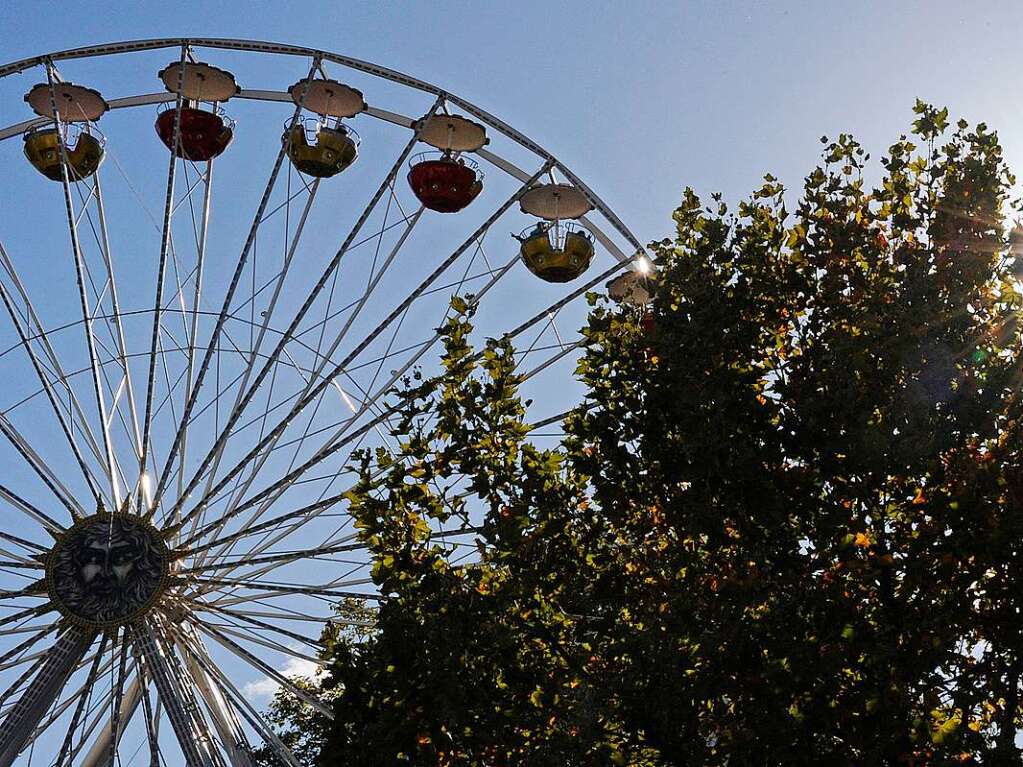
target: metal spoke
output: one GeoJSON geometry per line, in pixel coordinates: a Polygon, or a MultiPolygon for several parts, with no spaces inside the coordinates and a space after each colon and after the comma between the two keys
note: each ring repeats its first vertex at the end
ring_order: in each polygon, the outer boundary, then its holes
{"type": "Polygon", "coordinates": [[[112,256],[110,249],[104,201],[100,180],[100,176],[98,172],[95,176],[95,186],[98,216],[102,241],[101,249],[110,284],[111,315],[108,319],[113,322],[116,332],[116,343],[126,389],[126,395],[132,426],[133,447],[140,462],[142,453],[142,436],[130,367],[128,363],[129,355],[123,325],[112,256]]]}
{"type": "Polygon", "coordinates": [[[222,632],[206,623],[192,619],[200,631],[206,634],[237,656],[278,683],[292,694],[328,718],[333,719],[333,710],[317,698],[294,684],[291,680],[236,643],[222,632]]]}
{"type": "MultiPolygon", "coordinates": [[[[244,579],[233,579],[197,577],[195,582],[213,586],[240,586],[268,593],[275,593],[283,595],[292,595],[304,594],[333,599],[356,598],[372,600],[384,600],[380,595],[345,591],[315,586],[302,586],[296,585],[280,586],[262,582],[251,582],[244,579]]],[[[372,583],[372,579],[358,579],[345,585],[363,585],[372,583]]]]}
{"type": "Polygon", "coordinates": [[[147,682],[142,684],[142,701],[146,728],[147,740],[149,744],[150,752],[150,767],[159,767],[160,762],[158,730],[158,720],[154,715],[153,707],[151,703],[149,691],[147,682]]]}
{"type": "MultiPolygon", "coordinates": [[[[308,561],[333,554],[367,549],[366,543],[343,543],[298,551],[257,557],[246,554],[236,561],[214,561],[209,564],[187,569],[182,572],[207,572],[213,570],[226,570],[230,572],[239,568],[257,565],[266,565],[255,572],[245,574],[236,580],[257,583],[269,573],[278,568],[297,561],[308,561]]],[[[431,533],[431,537],[441,539],[480,532],[482,527],[463,527],[446,531],[442,530],[431,533]]],[[[215,578],[215,582],[222,585],[224,578],[215,578]]],[[[278,540],[294,530],[293,528],[280,536],[278,540]]],[[[352,540],[356,535],[347,536],[345,540],[352,540]]]]}
{"type": "Polygon", "coordinates": [[[54,622],[40,629],[34,634],[21,642],[0,656],[0,665],[4,664],[16,657],[27,649],[33,646],[43,638],[54,632],[58,626],[58,621],[54,622]]]}
{"type": "MultiPolygon", "coordinates": [[[[84,512],[73,495],[56,476],[5,415],[0,414],[0,432],[14,448],[62,505],[66,508],[73,519],[84,516],[84,512]]],[[[57,522],[37,509],[32,515],[49,530],[59,530],[63,529],[57,522]]],[[[28,506],[22,502],[14,504],[25,510],[28,506]]],[[[12,491],[6,494],[9,500],[16,498],[12,491]]]]}
{"type": "Polygon", "coordinates": [[[189,48],[187,44],[182,44],[178,67],[178,75],[175,104],[175,111],[167,179],[159,259],[158,263],[148,370],[142,434],[142,449],[139,461],[139,479],[136,487],[140,495],[139,509],[148,508],[151,499],[144,497],[143,480],[147,472],[147,468],[158,346],[163,308],[163,294],[168,252],[171,240],[171,223],[178,150],[181,138],[181,112],[183,104],[183,86],[186,60],[189,48]]]}
{"type": "MultiPolygon", "coordinates": [[[[374,339],[393,322],[425,290],[476,241],[486,232],[493,223],[524,194],[528,185],[524,185],[507,200],[458,248],[443,262],[343,360],[297,403],[269,434],[265,437],[208,492],[204,495],[192,510],[182,518],[182,524],[200,513],[210,498],[218,493],[247,465],[260,454],[267,445],[286,429],[291,422],[308,404],[316,399],[374,339]]],[[[198,481],[192,480],[185,492],[190,492],[198,481]]],[[[547,170],[546,164],[535,175],[534,180],[547,170]]],[[[225,429],[217,443],[225,439],[229,430],[225,429]]],[[[186,499],[181,497],[175,505],[177,509],[186,499]]],[[[206,457],[211,458],[213,451],[206,457]]]]}
{"type": "MultiPolygon", "coordinates": [[[[97,723],[102,719],[106,720],[93,742],[92,746],[80,762],[81,767],[98,767],[105,762],[107,757],[116,746],[114,744],[111,718],[102,716],[102,705],[100,714],[91,729],[95,729],[97,723]]],[[[139,706],[142,696],[141,665],[136,657],[135,675],[125,689],[118,703],[118,719],[127,725],[132,719],[139,706]]],[[[72,756],[72,761],[83,747],[85,740],[84,737],[72,756]]],[[[123,726],[119,732],[122,737],[124,732],[123,726]]]]}
{"type": "Polygon", "coordinates": [[[0,626],[27,620],[49,612],[52,608],[47,604],[34,607],[22,609],[15,613],[7,616],[0,620],[0,626]]]}
{"type": "MultiPolygon", "coordinates": [[[[315,380],[320,374],[334,352],[340,344],[412,231],[424,211],[424,207],[420,206],[416,213],[411,217],[396,243],[391,249],[382,266],[371,278],[367,287],[349,315],[344,326],[336,336],[329,349],[321,354],[317,347],[317,355],[320,361],[297,396],[302,397],[307,393],[315,380]]],[[[267,446],[258,462],[253,467],[248,478],[235,492],[225,511],[229,514],[232,509],[244,496],[254,481],[263,465],[279,442],[280,435],[267,446]]],[[[212,485],[219,462],[219,456],[209,473],[207,493],[212,485]]],[[[253,515],[252,520],[258,519],[265,510],[267,504],[253,515]]],[[[295,452],[296,457],[301,446],[301,439],[295,452]]],[[[222,529],[222,525],[214,530],[214,535],[222,529]]],[[[316,416],[315,407],[309,422],[316,416]]],[[[326,328],[326,319],[321,326],[326,328]]]]}
{"type": "Polygon", "coordinates": [[[26,333],[14,308],[12,300],[6,287],[0,281],[0,297],[11,320],[19,339],[26,352],[60,426],[90,491],[98,504],[101,496],[91,471],[85,461],[69,426],[59,405],[48,376],[44,372],[40,362],[29,344],[26,333]]]}
{"type": "MultiPolygon", "coordinates": [[[[77,418],[77,425],[92,453],[102,466],[103,460],[103,451],[94,434],[84,408],[70,383],[70,377],[65,371],[23,283],[12,261],[0,243],[0,262],[10,278],[18,297],[23,305],[24,320],[33,335],[28,336],[29,347],[34,342],[38,342],[41,346],[49,366],[57,380],[66,390],[72,410],[77,418]]],[[[21,341],[10,349],[22,347],[21,341]]],[[[79,323],[70,323],[63,328],[68,328],[79,323]]],[[[85,368],[80,373],[89,369],[85,368]]]]}
{"type": "MultiPolygon", "coordinates": [[[[94,393],[102,430],[105,464],[111,489],[111,498],[115,508],[120,506],[120,490],[114,467],[113,452],[106,413],[105,399],[99,373],[91,313],[89,307],[84,274],[84,260],[76,226],[69,176],[70,163],[65,143],[62,139],[59,143],[61,158],[62,183],[69,226],[73,257],[87,347],[88,348],[94,393]]],[[[60,119],[56,104],[55,85],[55,74],[52,62],[47,62],[46,68],[53,127],[57,134],[61,135],[60,119]]]]}
{"type": "MultiPolygon", "coordinates": [[[[111,703],[112,693],[108,691],[90,706],[87,714],[93,714],[92,718],[84,728],[77,744],[69,756],[69,763],[74,764],[79,754],[85,747],[86,743],[98,729],[102,730],[101,726],[104,722],[109,726],[109,717],[107,713],[107,708],[111,703]]],[[[107,752],[106,742],[103,752],[89,767],[95,767],[101,763],[105,757],[107,752]]],[[[87,763],[83,760],[82,767],[87,763]]],[[[92,755],[92,749],[88,754],[92,755]]]]}
{"type": "MultiPolygon", "coordinates": [[[[36,729],[30,741],[32,743],[51,726],[74,704],[78,701],[80,696],[85,692],[91,699],[92,695],[84,683],[75,691],[66,697],[58,704],[53,707],[47,716],[36,729]]],[[[99,676],[104,674],[113,662],[113,657],[103,661],[102,655],[98,651],[91,656],[87,656],[80,662],[76,671],[91,665],[98,655],[101,661],[101,666],[98,671],[99,676]]],[[[97,704],[93,702],[89,712],[103,707],[103,703],[97,704]]],[[[80,742],[73,753],[81,749],[82,745],[80,742]]],[[[102,695],[109,698],[109,690],[102,695]]]]}
{"type": "Polygon", "coordinates": [[[336,553],[367,549],[366,544],[360,542],[335,546],[326,546],[283,554],[252,558],[247,558],[242,562],[222,561],[215,561],[209,564],[184,569],[179,573],[183,575],[237,567],[241,565],[248,566],[267,563],[287,563],[336,553]]]}
{"type": "Polygon", "coordinates": [[[239,712],[251,727],[260,735],[275,754],[291,767],[303,767],[278,737],[270,726],[263,722],[261,715],[249,704],[245,697],[216,665],[208,662],[204,656],[193,650],[191,644],[187,639],[183,639],[182,644],[191,654],[200,665],[218,685],[221,691],[235,703],[239,712]]]}
{"type": "Polygon", "coordinates": [[[178,627],[174,635],[187,634],[190,641],[188,647],[179,644],[183,649],[182,655],[185,665],[195,681],[198,690],[233,767],[252,767],[251,750],[234,710],[230,706],[213,679],[209,676],[202,665],[197,661],[196,655],[200,653],[206,663],[211,662],[205,647],[192,628],[186,624],[178,627]]]}
{"type": "Polygon", "coordinates": [[[7,532],[0,532],[0,539],[7,541],[33,552],[44,553],[48,550],[39,544],[20,537],[7,532]]]}
{"type": "MultiPolygon", "coordinates": [[[[181,421],[160,475],[153,499],[149,502],[148,517],[153,515],[167,484],[172,466],[180,448],[183,431],[191,415],[206,375],[237,288],[242,276],[262,218],[290,144],[290,136],[281,146],[255,215],[222,305],[221,311],[200,365],[193,389],[185,406],[181,421]]],[[[299,117],[308,87],[319,65],[319,57],[315,56],[304,85],[301,97],[293,113],[292,121],[299,117]]],[[[178,513],[181,503],[175,503],[173,513],[178,513]]],[[[190,482],[184,493],[189,493],[194,487],[190,482]]]]}
{"type": "Polygon", "coordinates": [[[263,621],[241,612],[228,609],[215,604],[196,600],[189,600],[198,611],[209,611],[221,614],[230,618],[244,622],[253,626],[275,632],[304,644],[320,652],[326,649],[322,642],[310,638],[298,633],[287,630],[280,626],[263,621]]]}
{"type": "MultiPolygon", "coordinates": [[[[50,534],[58,534],[64,531],[64,527],[58,523],[54,519],[7,487],[0,483],[0,496],[12,506],[43,526],[50,534]]],[[[69,510],[76,518],[79,512],[70,506],[69,510]]],[[[4,429],[2,416],[0,418],[0,432],[4,429]]],[[[60,499],[62,496],[56,493],[60,499]]],[[[8,534],[8,538],[14,538],[8,534]]]]}
{"type": "MultiPolygon", "coordinates": [[[[203,200],[199,241],[197,247],[196,270],[195,268],[191,321],[188,332],[188,360],[186,370],[186,387],[184,397],[185,403],[191,399],[194,386],[194,377],[195,353],[198,336],[198,322],[200,314],[205,257],[211,206],[212,188],[213,160],[207,162],[206,183],[203,200]]],[[[186,466],[187,450],[187,438],[188,418],[182,417],[183,427],[181,439],[179,466],[186,466]]],[[[178,493],[179,497],[183,490],[185,472],[179,469],[178,493]]]]}
{"type": "Polygon", "coordinates": [[[128,651],[128,645],[126,631],[120,647],[119,660],[117,672],[116,683],[112,691],[110,725],[111,736],[109,742],[108,757],[106,761],[108,767],[113,767],[121,734],[121,707],[124,702],[124,688],[128,651]]]}
{"type": "MultiPolygon", "coordinates": [[[[259,355],[267,331],[286,279],[319,186],[320,180],[316,179],[312,185],[295,231],[285,257],[284,264],[279,274],[275,287],[264,314],[264,319],[260,326],[257,336],[250,353],[253,360],[259,355]]],[[[248,365],[237,387],[237,396],[232,408],[239,408],[253,367],[248,365]]],[[[214,459],[213,465],[209,471],[209,483],[212,484],[223,451],[221,450],[214,459]]],[[[182,470],[179,486],[179,498],[183,490],[183,480],[184,474],[182,470]]]]}
{"type": "Polygon", "coordinates": [[[286,657],[310,662],[318,665],[321,662],[319,658],[289,646],[284,645],[277,641],[263,636],[252,630],[239,628],[236,624],[208,621],[204,624],[211,629],[218,629],[226,636],[236,637],[242,641],[261,646],[286,657]]]}

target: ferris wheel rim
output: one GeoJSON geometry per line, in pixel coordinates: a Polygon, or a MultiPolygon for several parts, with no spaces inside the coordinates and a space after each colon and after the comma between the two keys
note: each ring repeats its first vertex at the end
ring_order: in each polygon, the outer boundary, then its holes
{"type": "MultiPolygon", "coordinates": [[[[274,42],[233,38],[202,38],[181,37],[119,41],[56,51],[0,65],[0,80],[35,66],[45,66],[47,62],[52,62],[139,52],[186,46],[276,55],[288,55],[318,58],[430,94],[451,102],[549,163],[589,197],[595,207],[638,253],[643,253],[645,249],[638,239],[612,209],[576,174],[543,146],[498,117],[452,92],[408,74],[370,62],[323,49],[274,42]]],[[[614,255],[621,261],[632,260],[634,255],[614,255]]]]}

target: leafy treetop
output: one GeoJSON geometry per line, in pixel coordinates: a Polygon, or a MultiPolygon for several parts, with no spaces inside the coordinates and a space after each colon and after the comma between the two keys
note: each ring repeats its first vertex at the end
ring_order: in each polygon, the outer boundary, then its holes
{"type": "Polygon", "coordinates": [[[995,135],[985,125],[949,124],[948,112],[918,102],[913,129],[882,156],[878,183],[868,185],[869,157],[850,135],[824,141],[824,162],[807,176],[797,202],[773,176],[733,213],[717,195],[708,207],[689,189],[674,214],[676,236],[654,244],[653,305],[612,307],[595,295],[578,370],[587,398],[566,421],[564,443],[544,451],[530,441],[511,347],[499,340],[472,354],[468,309],[446,326],[442,375],[407,381],[395,434],[400,450],[361,455],[349,508],[370,551],[382,600],[371,634],[334,643],[327,659],[336,719],[322,730],[320,765],[596,765],[1005,764],[1016,761],[1023,665],[1023,451],[1019,397],[1021,346],[1016,254],[1003,226],[1012,179],[995,135]],[[479,526],[471,554],[432,533],[443,525],[479,526]]]}

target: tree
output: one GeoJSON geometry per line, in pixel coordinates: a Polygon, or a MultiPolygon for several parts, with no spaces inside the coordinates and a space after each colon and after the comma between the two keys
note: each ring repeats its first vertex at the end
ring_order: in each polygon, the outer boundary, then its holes
{"type": "Polygon", "coordinates": [[[397,453],[362,454],[348,504],[375,561],[373,576],[383,596],[372,636],[336,643],[328,661],[336,719],[327,730],[319,765],[594,765],[1005,764],[1019,762],[1023,541],[1020,291],[1014,245],[1003,229],[1011,178],[995,134],[982,125],[948,124],[948,112],[918,103],[912,132],[888,148],[876,184],[865,181],[869,157],[850,136],[824,142],[824,163],[808,175],[792,213],[785,188],[772,177],[732,214],[718,195],[708,207],[689,189],[675,213],[676,237],[654,244],[653,304],[647,308],[609,305],[595,295],[578,372],[588,394],[565,422],[567,437],[557,449],[542,450],[530,443],[510,346],[495,340],[477,355],[468,347],[469,307],[447,326],[443,375],[409,381],[402,393],[397,453]],[[431,530],[442,524],[479,525],[474,558],[465,561],[431,530]]]}
{"type": "MultiPolygon", "coordinates": [[[[310,705],[281,687],[276,693],[264,717],[275,730],[275,734],[281,742],[295,757],[300,764],[312,765],[316,762],[332,723],[310,705]]],[[[352,645],[365,641],[374,634],[374,617],[372,611],[360,600],[346,599],[335,606],[336,621],[329,621],[321,632],[320,641],[325,659],[331,655],[339,644],[352,645]]],[[[296,677],[291,680],[295,685],[327,702],[337,694],[325,676],[326,670],[322,667],[311,677],[296,677]]],[[[255,752],[255,763],[261,767],[283,767],[272,746],[265,745],[255,752]]]]}

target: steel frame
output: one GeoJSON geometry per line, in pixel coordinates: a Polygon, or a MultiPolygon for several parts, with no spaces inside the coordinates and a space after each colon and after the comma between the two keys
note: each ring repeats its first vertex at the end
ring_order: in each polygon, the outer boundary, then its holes
{"type": "MultiPolygon", "coordinates": [[[[261,224],[304,192],[299,190],[267,213],[289,147],[282,143],[218,312],[203,310],[203,277],[211,212],[213,162],[192,183],[185,162],[184,197],[174,199],[179,158],[171,151],[164,200],[143,412],[139,414],[110,246],[100,175],[88,186],[69,176],[65,146],[62,185],[82,318],[61,328],[45,328],[6,251],[0,248],[0,263],[11,286],[0,282],[0,296],[48,404],[95,501],[154,517],[160,508],[182,546],[192,546],[191,564],[178,572],[188,583],[176,597],[173,620],[163,610],[102,639],[98,651],[88,655],[96,635],[58,623],[28,625],[49,609],[45,603],[0,618],[0,636],[19,637],[0,657],[0,670],[28,666],[0,698],[0,767],[12,764],[18,753],[64,716],[71,716],[57,759],[73,761],[91,743],[82,765],[114,765],[121,736],[140,707],[153,766],[158,762],[160,717],[170,722],[187,767],[252,767],[247,735],[255,732],[284,763],[299,767],[294,756],[209,655],[207,639],[329,717],[331,707],[291,681],[250,647],[309,661],[313,656],[284,642],[322,650],[320,641],[288,628],[287,622],[318,622],[320,617],[278,604],[281,597],[378,601],[381,596],[356,589],[370,585],[361,559],[328,583],[277,583],[266,575],[295,562],[344,556],[366,548],[340,527],[319,545],[290,551],[273,550],[289,535],[343,503],[343,493],[327,496],[336,476],[312,503],[263,519],[290,486],[332,456],[386,426],[400,405],[381,406],[382,395],[438,341],[440,333],[392,354],[392,347],[408,311],[419,299],[441,289],[434,284],[469,251],[473,254],[460,280],[444,286],[460,293],[479,252],[488,265],[475,304],[505,276],[516,260],[495,268],[481,249],[484,235],[534,182],[557,173],[585,192],[596,210],[625,243],[624,248],[588,217],[580,220],[617,263],[504,335],[508,339],[539,327],[529,353],[549,329],[557,338],[556,352],[526,372],[527,379],[573,352],[579,343],[565,343],[553,321],[557,311],[642,254],[642,246],[620,220],[577,176],[531,139],[470,102],[414,77],[338,54],[295,46],[238,40],[175,38],[110,44],[53,53],[0,66],[0,79],[35,66],[45,67],[53,115],[0,128],[0,142],[46,122],[61,129],[55,98],[57,61],[179,47],[181,64],[200,48],[295,56],[311,62],[306,84],[329,62],[433,95],[433,106],[419,120],[373,105],[366,115],[412,132],[408,142],[283,332],[270,326],[320,182],[304,183],[306,198],[294,232],[287,230],[283,267],[239,305],[234,300],[261,224]],[[516,191],[338,361],[334,356],[424,212],[407,213],[394,195],[394,181],[416,145],[424,118],[452,104],[539,158],[539,170],[527,172],[488,148],[474,153],[519,183],[516,191]],[[187,475],[188,429],[209,405],[198,406],[207,378],[216,375],[215,400],[221,397],[219,362],[225,343],[250,359],[242,372],[225,386],[235,397],[209,451],[187,475]],[[346,253],[375,238],[377,251],[366,287],[349,306],[333,311],[333,287],[321,323],[303,329],[304,320],[339,270],[346,253]],[[201,185],[203,198],[196,236],[196,266],[181,279],[172,234],[174,215],[201,185]],[[334,425],[310,431],[312,416],[300,438],[281,441],[289,426],[335,392],[352,412],[334,425]],[[246,422],[242,416],[283,364],[301,377],[298,390],[246,422]],[[79,370],[65,370],[51,340],[57,331],[81,325],[90,364],[79,370]],[[264,319],[248,321],[257,338],[244,352],[227,329],[264,289],[271,295],[264,319]],[[97,245],[107,279],[97,288],[84,255],[78,229],[92,208],[98,217],[97,245]],[[119,466],[110,429],[117,416],[132,445],[140,476],[133,482],[119,466]],[[176,428],[168,453],[158,461],[151,444],[154,419],[168,403],[176,428]],[[261,424],[256,445],[219,474],[229,441],[257,422],[261,424]],[[267,460],[294,447],[287,473],[249,495],[267,460]],[[360,240],[360,233],[386,194],[397,202],[401,215],[389,226],[387,210],[379,232],[360,240]],[[72,383],[77,374],[90,376],[100,430],[96,432],[72,383]],[[367,362],[361,356],[387,330],[392,340],[385,353],[367,362]],[[376,366],[372,382],[363,387],[351,374],[354,363],[376,366]],[[375,270],[385,232],[396,225],[405,227],[375,270]],[[215,317],[212,333],[198,358],[201,316],[215,317]],[[170,354],[183,354],[186,368],[172,383],[167,361],[170,354]],[[180,311],[183,341],[162,322],[166,315],[180,311]],[[72,675],[84,668],[85,680],[74,693],[59,697],[72,675]],[[328,320],[348,311],[340,329],[324,342],[328,320]],[[305,368],[291,354],[294,342],[314,355],[305,368]],[[93,704],[93,689],[107,669],[111,682],[93,704]],[[94,332],[94,323],[111,320],[108,344],[94,332]],[[31,652],[52,633],[62,630],[51,649],[31,652]],[[165,302],[169,263],[178,290],[165,302]],[[379,374],[392,355],[402,360],[388,377],[379,374]],[[161,401],[155,396],[161,364],[167,392],[161,401]],[[175,501],[162,504],[177,470],[175,501]],[[307,439],[317,444],[311,456],[299,461],[307,439]],[[318,328],[315,349],[300,338],[318,328]],[[272,352],[262,352],[267,336],[277,333],[272,352]],[[106,372],[110,364],[121,370],[120,383],[106,372]],[[183,390],[184,408],[177,413],[174,396],[183,390]],[[213,506],[222,510],[212,521],[205,516],[213,506]],[[237,546],[246,550],[236,559],[227,559],[237,546]],[[159,693],[155,706],[150,700],[150,684],[159,693]],[[158,480],[150,495],[146,475],[158,480]],[[188,308],[184,291],[194,281],[188,308]]],[[[8,415],[35,393],[0,414],[0,433],[74,520],[88,513],[8,415]]],[[[174,102],[174,145],[181,139],[181,69],[177,93],[146,93],[110,99],[112,110],[174,102]]],[[[46,547],[0,530],[0,537],[30,552],[27,556],[1,549],[0,573],[39,569],[35,559],[46,547]]],[[[13,489],[0,485],[0,499],[57,537],[65,526],[13,489]]],[[[295,104],[288,93],[248,88],[236,98],[294,105],[293,119],[301,115],[306,89],[295,104]]],[[[435,532],[456,550],[458,537],[480,532],[472,526],[435,532]]],[[[40,594],[37,587],[0,592],[0,604],[40,594]]]]}

